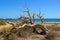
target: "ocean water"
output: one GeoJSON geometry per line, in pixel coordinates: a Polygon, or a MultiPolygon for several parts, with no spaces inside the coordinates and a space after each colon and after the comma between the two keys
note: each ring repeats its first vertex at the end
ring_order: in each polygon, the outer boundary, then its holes
{"type": "MultiPolygon", "coordinates": [[[[44,22],[60,22],[60,19],[45,19],[44,22]]],[[[37,22],[41,22],[41,20],[40,19],[36,19],[37,22]]]]}
{"type": "MultiPolygon", "coordinates": [[[[60,22],[60,19],[45,19],[44,22],[60,22]]],[[[41,22],[41,20],[39,19],[34,19],[36,23],[37,22],[41,22]]],[[[11,21],[15,21],[15,19],[6,19],[4,20],[11,21]]],[[[19,21],[20,21],[20,20],[19,19],[19,21]]]]}

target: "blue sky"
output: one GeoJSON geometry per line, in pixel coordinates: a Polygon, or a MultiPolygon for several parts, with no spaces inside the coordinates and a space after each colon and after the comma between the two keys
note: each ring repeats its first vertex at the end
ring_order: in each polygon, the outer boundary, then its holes
{"type": "Polygon", "coordinates": [[[38,14],[39,13],[39,9],[44,17],[45,18],[60,18],[60,0],[0,0],[0,18],[17,18],[22,15],[28,16],[27,15],[27,13],[24,13],[22,12],[27,2],[27,5],[29,8],[32,16],[32,13],[34,13],[38,14]]]}

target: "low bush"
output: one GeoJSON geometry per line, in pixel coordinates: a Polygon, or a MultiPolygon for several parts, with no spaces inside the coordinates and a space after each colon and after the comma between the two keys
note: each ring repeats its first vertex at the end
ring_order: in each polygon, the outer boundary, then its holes
{"type": "Polygon", "coordinates": [[[6,25],[6,21],[2,20],[0,20],[0,25],[6,25]]]}

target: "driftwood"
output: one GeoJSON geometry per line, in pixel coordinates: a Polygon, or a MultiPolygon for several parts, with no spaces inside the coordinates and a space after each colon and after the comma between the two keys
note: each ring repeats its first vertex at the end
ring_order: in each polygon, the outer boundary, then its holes
{"type": "MultiPolygon", "coordinates": [[[[48,33],[48,29],[43,26],[45,25],[35,24],[25,24],[23,25],[18,27],[14,27],[17,29],[24,28],[24,27],[28,27],[37,28],[38,27],[39,28],[47,34],[48,33]]],[[[33,30],[34,30],[34,29],[33,28],[33,30]]],[[[36,30],[35,29],[35,31],[36,31],[36,30]]],[[[40,32],[39,31],[39,33],[40,33],[40,32]]]]}
{"type": "MultiPolygon", "coordinates": [[[[38,27],[45,32],[46,32],[46,34],[50,31],[46,28],[44,24],[44,20],[43,16],[40,15],[40,12],[37,16],[39,19],[40,17],[41,23],[42,24],[37,24],[32,21],[33,18],[34,20],[35,15],[34,13],[32,17],[31,18],[30,12],[28,8],[25,9],[27,10],[23,11],[28,13],[28,17],[22,16],[16,19],[18,22],[18,20],[22,20],[22,22],[20,22],[24,25],[19,25],[17,28],[16,26],[12,28],[21,29],[19,28],[30,27],[34,28],[38,27]]],[[[14,26],[13,23],[12,25],[14,26]]]]}

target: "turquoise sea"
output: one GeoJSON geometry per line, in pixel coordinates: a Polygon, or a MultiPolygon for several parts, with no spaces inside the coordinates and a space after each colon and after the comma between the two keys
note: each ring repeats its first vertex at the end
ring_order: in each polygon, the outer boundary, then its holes
{"type": "MultiPolygon", "coordinates": [[[[45,19],[44,22],[60,22],[60,19],[45,19]]],[[[15,19],[6,19],[4,20],[11,21],[15,21],[15,19]]],[[[33,19],[37,22],[41,22],[41,20],[39,19],[33,19]]],[[[20,21],[20,20],[19,19],[19,21],[20,21]]]]}

